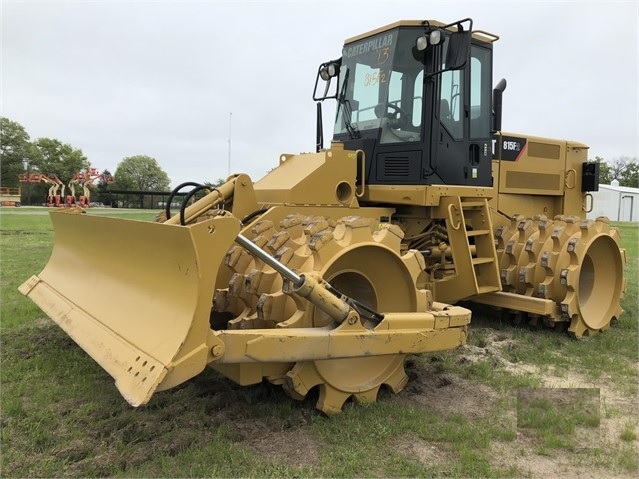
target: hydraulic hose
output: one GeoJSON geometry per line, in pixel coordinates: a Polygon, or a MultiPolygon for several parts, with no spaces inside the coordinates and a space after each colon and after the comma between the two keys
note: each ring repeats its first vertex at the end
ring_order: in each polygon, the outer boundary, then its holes
{"type": "Polygon", "coordinates": [[[179,185],[171,191],[171,193],[168,198],[165,208],[166,219],[168,220],[171,216],[170,207],[174,198],[181,189],[188,186],[198,187],[203,185],[198,183],[188,181],[190,182],[185,182],[179,185]]]}
{"type": "Polygon", "coordinates": [[[186,195],[181,204],[180,211],[180,225],[185,226],[186,222],[185,221],[185,211],[189,201],[190,201],[197,192],[204,190],[209,190],[209,187],[205,185],[199,185],[194,188],[186,195]]]}

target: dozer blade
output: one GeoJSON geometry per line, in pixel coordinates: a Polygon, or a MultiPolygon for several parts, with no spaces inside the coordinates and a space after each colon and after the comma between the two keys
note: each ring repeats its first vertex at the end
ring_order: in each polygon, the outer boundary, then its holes
{"type": "Polygon", "coordinates": [[[39,276],[33,276],[20,287],[20,291],[31,299],[115,379],[116,387],[133,407],[146,403],[155,391],[170,388],[200,373],[206,365],[208,352],[206,341],[209,333],[209,316],[216,277],[224,256],[239,232],[240,223],[232,217],[216,217],[187,227],[156,223],[65,213],[51,213],[55,239],[52,257],[39,276]]]}

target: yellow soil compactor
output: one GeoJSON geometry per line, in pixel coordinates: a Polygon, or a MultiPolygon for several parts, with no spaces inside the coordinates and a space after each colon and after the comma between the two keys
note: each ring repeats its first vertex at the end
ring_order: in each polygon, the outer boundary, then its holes
{"type": "Polygon", "coordinates": [[[382,384],[399,393],[408,381],[403,367],[406,355],[452,349],[465,344],[473,303],[519,312],[548,325],[565,324],[574,337],[597,334],[619,318],[625,283],[619,233],[604,218],[585,220],[598,184],[598,164],[588,162],[585,144],[502,132],[501,105],[505,79],[492,88],[492,51],[498,36],[472,28],[471,18],[448,24],[432,21],[401,21],[346,40],[341,58],[320,64],[314,90],[318,118],[316,153],[281,155],[279,165],[256,183],[245,174],[235,175],[174,216],[168,208],[155,223],[62,212],[51,213],[56,238],[52,256],[42,273],[29,279],[20,288],[112,376],[125,399],[134,406],[146,403],[156,391],[172,388],[210,367],[243,386],[267,380],[282,387],[295,399],[304,398],[311,388],[319,387],[318,408],[329,415],[340,411],[347,398],[374,402],[382,384]],[[328,149],[322,143],[322,103],[330,98],[337,104],[333,139],[328,149]],[[110,301],[108,305],[94,300],[96,290],[110,301]],[[79,269],[88,273],[75,279],[66,272],[79,269]],[[78,232],[92,240],[77,242],[78,232]]]}

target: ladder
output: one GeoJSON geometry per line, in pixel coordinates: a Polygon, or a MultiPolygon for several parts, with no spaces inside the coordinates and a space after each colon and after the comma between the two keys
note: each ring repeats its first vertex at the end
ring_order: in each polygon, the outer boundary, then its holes
{"type": "Polygon", "coordinates": [[[489,208],[487,199],[476,198],[468,199],[461,197],[442,197],[439,206],[435,208],[434,214],[441,219],[445,219],[448,239],[452,253],[452,264],[446,267],[451,270],[442,279],[435,282],[433,294],[436,301],[447,302],[453,302],[474,296],[501,290],[499,271],[489,208]]]}

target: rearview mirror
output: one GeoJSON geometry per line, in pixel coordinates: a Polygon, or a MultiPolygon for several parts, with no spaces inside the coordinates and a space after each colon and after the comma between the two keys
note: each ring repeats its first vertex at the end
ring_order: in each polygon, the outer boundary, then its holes
{"type": "Polygon", "coordinates": [[[340,59],[322,63],[319,67],[315,83],[313,98],[316,101],[322,101],[331,98],[336,98],[337,94],[337,80],[334,84],[335,86],[332,93],[330,93],[333,78],[338,77],[341,63],[341,57],[340,59]],[[324,87],[322,93],[321,89],[322,84],[324,87]]]}
{"type": "Polygon", "coordinates": [[[450,34],[449,38],[445,64],[445,70],[458,70],[463,68],[467,63],[469,56],[471,33],[470,31],[458,31],[450,34]]]}
{"type": "MultiPolygon", "coordinates": [[[[439,28],[443,31],[448,31],[447,42],[443,44],[446,50],[446,57],[441,69],[428,74],[427,72],[426,77],[431,77],[447,71],[464,69],[469,59],[473,21],[469,18],[461,20],[439,28]],[[457,31],[450,31],[455,27],[457,31]],[[466,29],[462,24],[467,24],[466,29]]],[[[419,49],[418,45],[415,49],[419,49]]]]}

